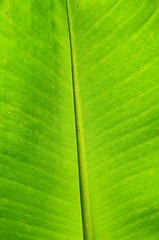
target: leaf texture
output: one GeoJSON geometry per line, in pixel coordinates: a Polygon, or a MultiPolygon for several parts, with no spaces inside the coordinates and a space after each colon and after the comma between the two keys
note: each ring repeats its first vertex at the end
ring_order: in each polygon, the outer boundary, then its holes
{"type": "Polygon", "coordinates": [[[132,240],[136,239],[149,240],[157,240],[159,236],[159,192],[158,187],[159,177],[158,173],[159,165],[158,135],[159,119],[158,73],[159,63],[158,53],[159,39],[159,17],[158,0],[111,0],[67,0],[50,0],[42,1],[38,0],[20,1],[2,0],[0,4],[0,99],[0,219],[0,239],[5,240],[37,239],[48,240],[132,240]]]}

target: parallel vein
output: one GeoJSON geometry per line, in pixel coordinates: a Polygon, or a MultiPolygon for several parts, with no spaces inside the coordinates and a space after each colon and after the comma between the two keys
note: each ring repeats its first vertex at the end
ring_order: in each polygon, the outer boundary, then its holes
{"type": "Polygon", "coordinates": [[[92,230],[90,212],[89,196],[88,187],[87,174],[87,170],[85,156],[84,143],[83,138],[82,125],[80,109],[79,98],[79,94],[77,81],[74,62],[74,53],[72,41],[72,36],[70,20],[69,8],[67,0],[66,1],[67,16],[68,22],[69,37],[70,43],[71,64],[72,70],[72,83],[73,89],[74,109],[75,122],[76,132],[76,136],[77,152],[78,160],[79,178],[80,192],[81,206],[82,220],[83,230],[83,234],[84,240],[92,240],[92,230]]]}

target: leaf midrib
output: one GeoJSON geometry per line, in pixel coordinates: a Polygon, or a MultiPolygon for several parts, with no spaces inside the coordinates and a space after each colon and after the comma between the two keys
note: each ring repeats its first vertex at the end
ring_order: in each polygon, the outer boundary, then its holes
{"type": "Polygon", "coordinates": [[[92,240],[92,230],[90,213],[89,194],[88,188],[87,171],[86,161],[85,157],[85,153],[83,137],[82,125],[80,109],[79,96],[78,86],[76,73],[75,68],[74,53],[72,37],[72,32],[70,18],[69,8],[68,1],[66,0],[66,8],[67,14],[68,28],[69,36],[71,61],[72,79],[73,96],[74,106],[74,113],[76,138],[77,154],[78,161],[79,179],[80,196],[81,204],[82,223],[83,229],[83,236],[84,240],[92,240]]]}

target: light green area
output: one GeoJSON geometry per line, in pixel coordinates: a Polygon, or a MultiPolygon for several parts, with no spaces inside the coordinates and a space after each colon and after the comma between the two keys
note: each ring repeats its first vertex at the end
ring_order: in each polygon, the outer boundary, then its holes
{"type": "Polygon", "coordinates": [[[74,112],[70,55],[68,26],[65,3],[58,1],[40,1],[35,0],[21,1],[17,0],[13,1],[2,1],[0,7],[0,29],[1,33],[0,44],[0,57],[1,55],[0,75],[0,160],[0,240],[21,240],[29,239],[56,240],[60,239],[75,240],[82,239],[82,233],[80,199],[76,145],[75,133],[74,112]]]}
{"type": "Polygon", "coordinates": [[[15,0],[0,0],[0,240],[91,240],[91,234],[93,240],[159,240],[159,93],[159,59],[158,55],[159,39],[159,0],[68,0],[71,38],[71,47],[66,2],[65,0],[29,0],[25,1],[15,0]],[[79,159],[81,155],[84,166],[79,175],[79,159]],[[85,208],[83,204],[81,214],[81,199],[87,199],[85,208]],[[83,237],[83,227],[90,230],[83,237]],[[79,125],[79,137],[75,135],[79,125]],[[84,217],[88,221],[89,226],[83,221],[84,217]],[[74,114],[78,112],[78,122],[74,114]],[[76,95],[74,90],[73,81],[76,87],[76,95]],[[86,213],[91,212],[85,217],[81,216],[86,213]],[[73,102],[77,102],[75,110],[73,102]],[[73,59],[70,57],[72,48],[73,59]],[[83,175],[85,180],[81,185],[83,175]],[[72,80],[72,69],[74,72],[72,80]]]}

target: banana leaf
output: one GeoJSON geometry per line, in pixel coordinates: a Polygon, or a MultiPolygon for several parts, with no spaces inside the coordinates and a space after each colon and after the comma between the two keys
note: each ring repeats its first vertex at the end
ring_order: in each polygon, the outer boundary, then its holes
{"type": "Polygon", "coordinates": [[[159,131],[159,59],[158,55],[159,39],[159,11],[158,0],[66,0],[29,0],[25,1],[15,0],[0,0],[0,240],[134,240],[138,239],[147,240],[159,240],[159,143],[158,139],[159,131]]]}

